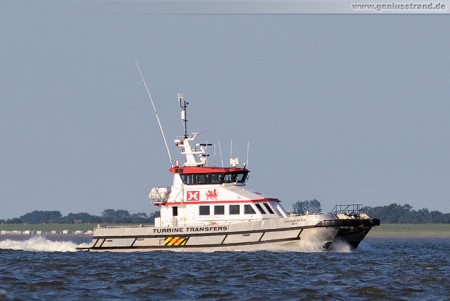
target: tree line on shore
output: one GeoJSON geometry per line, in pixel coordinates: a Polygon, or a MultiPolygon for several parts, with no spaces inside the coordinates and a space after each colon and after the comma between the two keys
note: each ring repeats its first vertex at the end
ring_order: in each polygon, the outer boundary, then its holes
{"type": "MultiPolygon", "coordinates": [[[[0,219],[0,224],[42,224],[49,223],[72,224],[89,223],[98,224],[102,223],[113,224],[153,224],[155,217],[159,217],[159,212],[149,213],[151,214],[141,213],[130,214],[127,210],[123,210],[105,209],[100,216],[92,215],[88,213],[70,213],[64,217],[59,211],[40,211],[36,210],[16,218],[4,220],[0,219]]],[[[426,208],[416,210],[409,204],[400,205],[395,203],[389,205],[373,207],[365,207],[361,210],[366,213],[371,217],[379,218],[381,223],[394,224],[409,224],[432,223],[437,223],[450,224],[450,213],[442,213],[438,211],[430,211],[426,208]]],[[[314,199],[309,201],[298,201],[293,204],[293,213],[298,214],[313,213],[322,211],[320,202],[314,199]]]]}
{"type": "Polygon", "coordinates": [[[407,204],[401,205],[394,203],[386,206],[368,207],[364,207],[363,210],[365,212],[370,216],[380,218],[381,223],[394,224],[406,224],[404,223],[413,224],[435,223],[450,224],[450,213],[443,213],[439,211],[430,211],[426,208],[415,210],[411,205],[407,204]]]}
{"type": "Polygon", "coordinates": [[[40,211],[36,210],[16,218],[4,220],[0,220],[0,223],[5,224],[44,224],[48,223],[69,224],[91,223],[96,224],[104,223],[113,224],[153,224],[155,217],[159,217],[159,212],[149,213],[151,214],[141,213],[130,214],[127,210],[118,209],[120,210],[106,209],[101,214],[101,216],[92,215],[88,213],[70,213],[64,217],[59,211],[40,211]]]}

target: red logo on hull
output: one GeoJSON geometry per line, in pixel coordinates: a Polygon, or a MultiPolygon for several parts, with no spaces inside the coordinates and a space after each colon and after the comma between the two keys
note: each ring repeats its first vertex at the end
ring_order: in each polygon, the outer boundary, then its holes
{"type": "Polygon", "coordinates": [[[188,191],[187,194],[187,201],[199,201],[199,197],[200,195],[199,191],[188,191]]]}
{"type": "Polygon", "coordinates": [[[208,190],[206,193],[206,199],[209,200],[214,200],[212,199],[216,200],[218,197],[218,193],[216,189],[212,190],[208,190]]]}

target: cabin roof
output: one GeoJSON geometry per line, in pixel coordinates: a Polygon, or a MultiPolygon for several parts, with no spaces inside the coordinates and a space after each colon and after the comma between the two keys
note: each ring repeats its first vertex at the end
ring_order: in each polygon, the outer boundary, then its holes
{"type": "Polygon", "coordinates": [[[171,173],[186,174],[198,174],[219,173],[229,173],[244,172],[248,172],[250,171],[245,168],[233,167],[222,167],[190,166],[186,166],[182,167],[177,166],[169,168],[171,173]]]}

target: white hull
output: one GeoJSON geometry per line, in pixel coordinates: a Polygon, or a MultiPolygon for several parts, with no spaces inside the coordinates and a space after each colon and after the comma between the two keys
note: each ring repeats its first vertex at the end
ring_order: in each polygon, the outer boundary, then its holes
{"type": "Polygon", "coordinates": [[[168,250],[191,251],[224,251],[247,250],[269,250],[275,247],[282,247],[296,245],[305,248],[311,246],[318,248],[327,248],[333,241],[339,229],[337,226],[327,226],[320,225],[316,226],[319,222],[324,220],[324,215],[311,215],[309,216],[302,216],[235,223],[224,225],[190,225],[167,228],[146,226],[122,227],[100,227],[95,229],[92,244],[87,250],[92,251],[155,251],[168,250]]]}

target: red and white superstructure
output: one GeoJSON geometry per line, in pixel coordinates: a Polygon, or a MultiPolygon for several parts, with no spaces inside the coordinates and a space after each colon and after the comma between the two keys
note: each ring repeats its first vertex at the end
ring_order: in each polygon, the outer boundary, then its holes
{"type": "Polygon", "coordinates": [[[287,217],[287,214],[277,199],[265,197],[260,193],[246,189],[246,182],[248,178],[249,170],[244,167],[238,167],[238,158],[230,159],[230,167],[222,167],[208,166],[208,155],[207,151],[211,144],[193,144],[199,133],[187,134],[187,122],[186,117],[187,103],[180,93],[178,97],[182,109],[181,116],[185,129],[185,135],[174,140],[176,147],[181,148],[181,155],[185,156],[185,161],[181,166],[177,163],[169,169],[173,176],[173,184],[169,187],[153,188],[150,192],[149,196],[160,209],[160,217],[155,220],[155,225],[160,227],[186,225],[207,225],[211,224],[218,225],[249,221],[287,217]]]}

